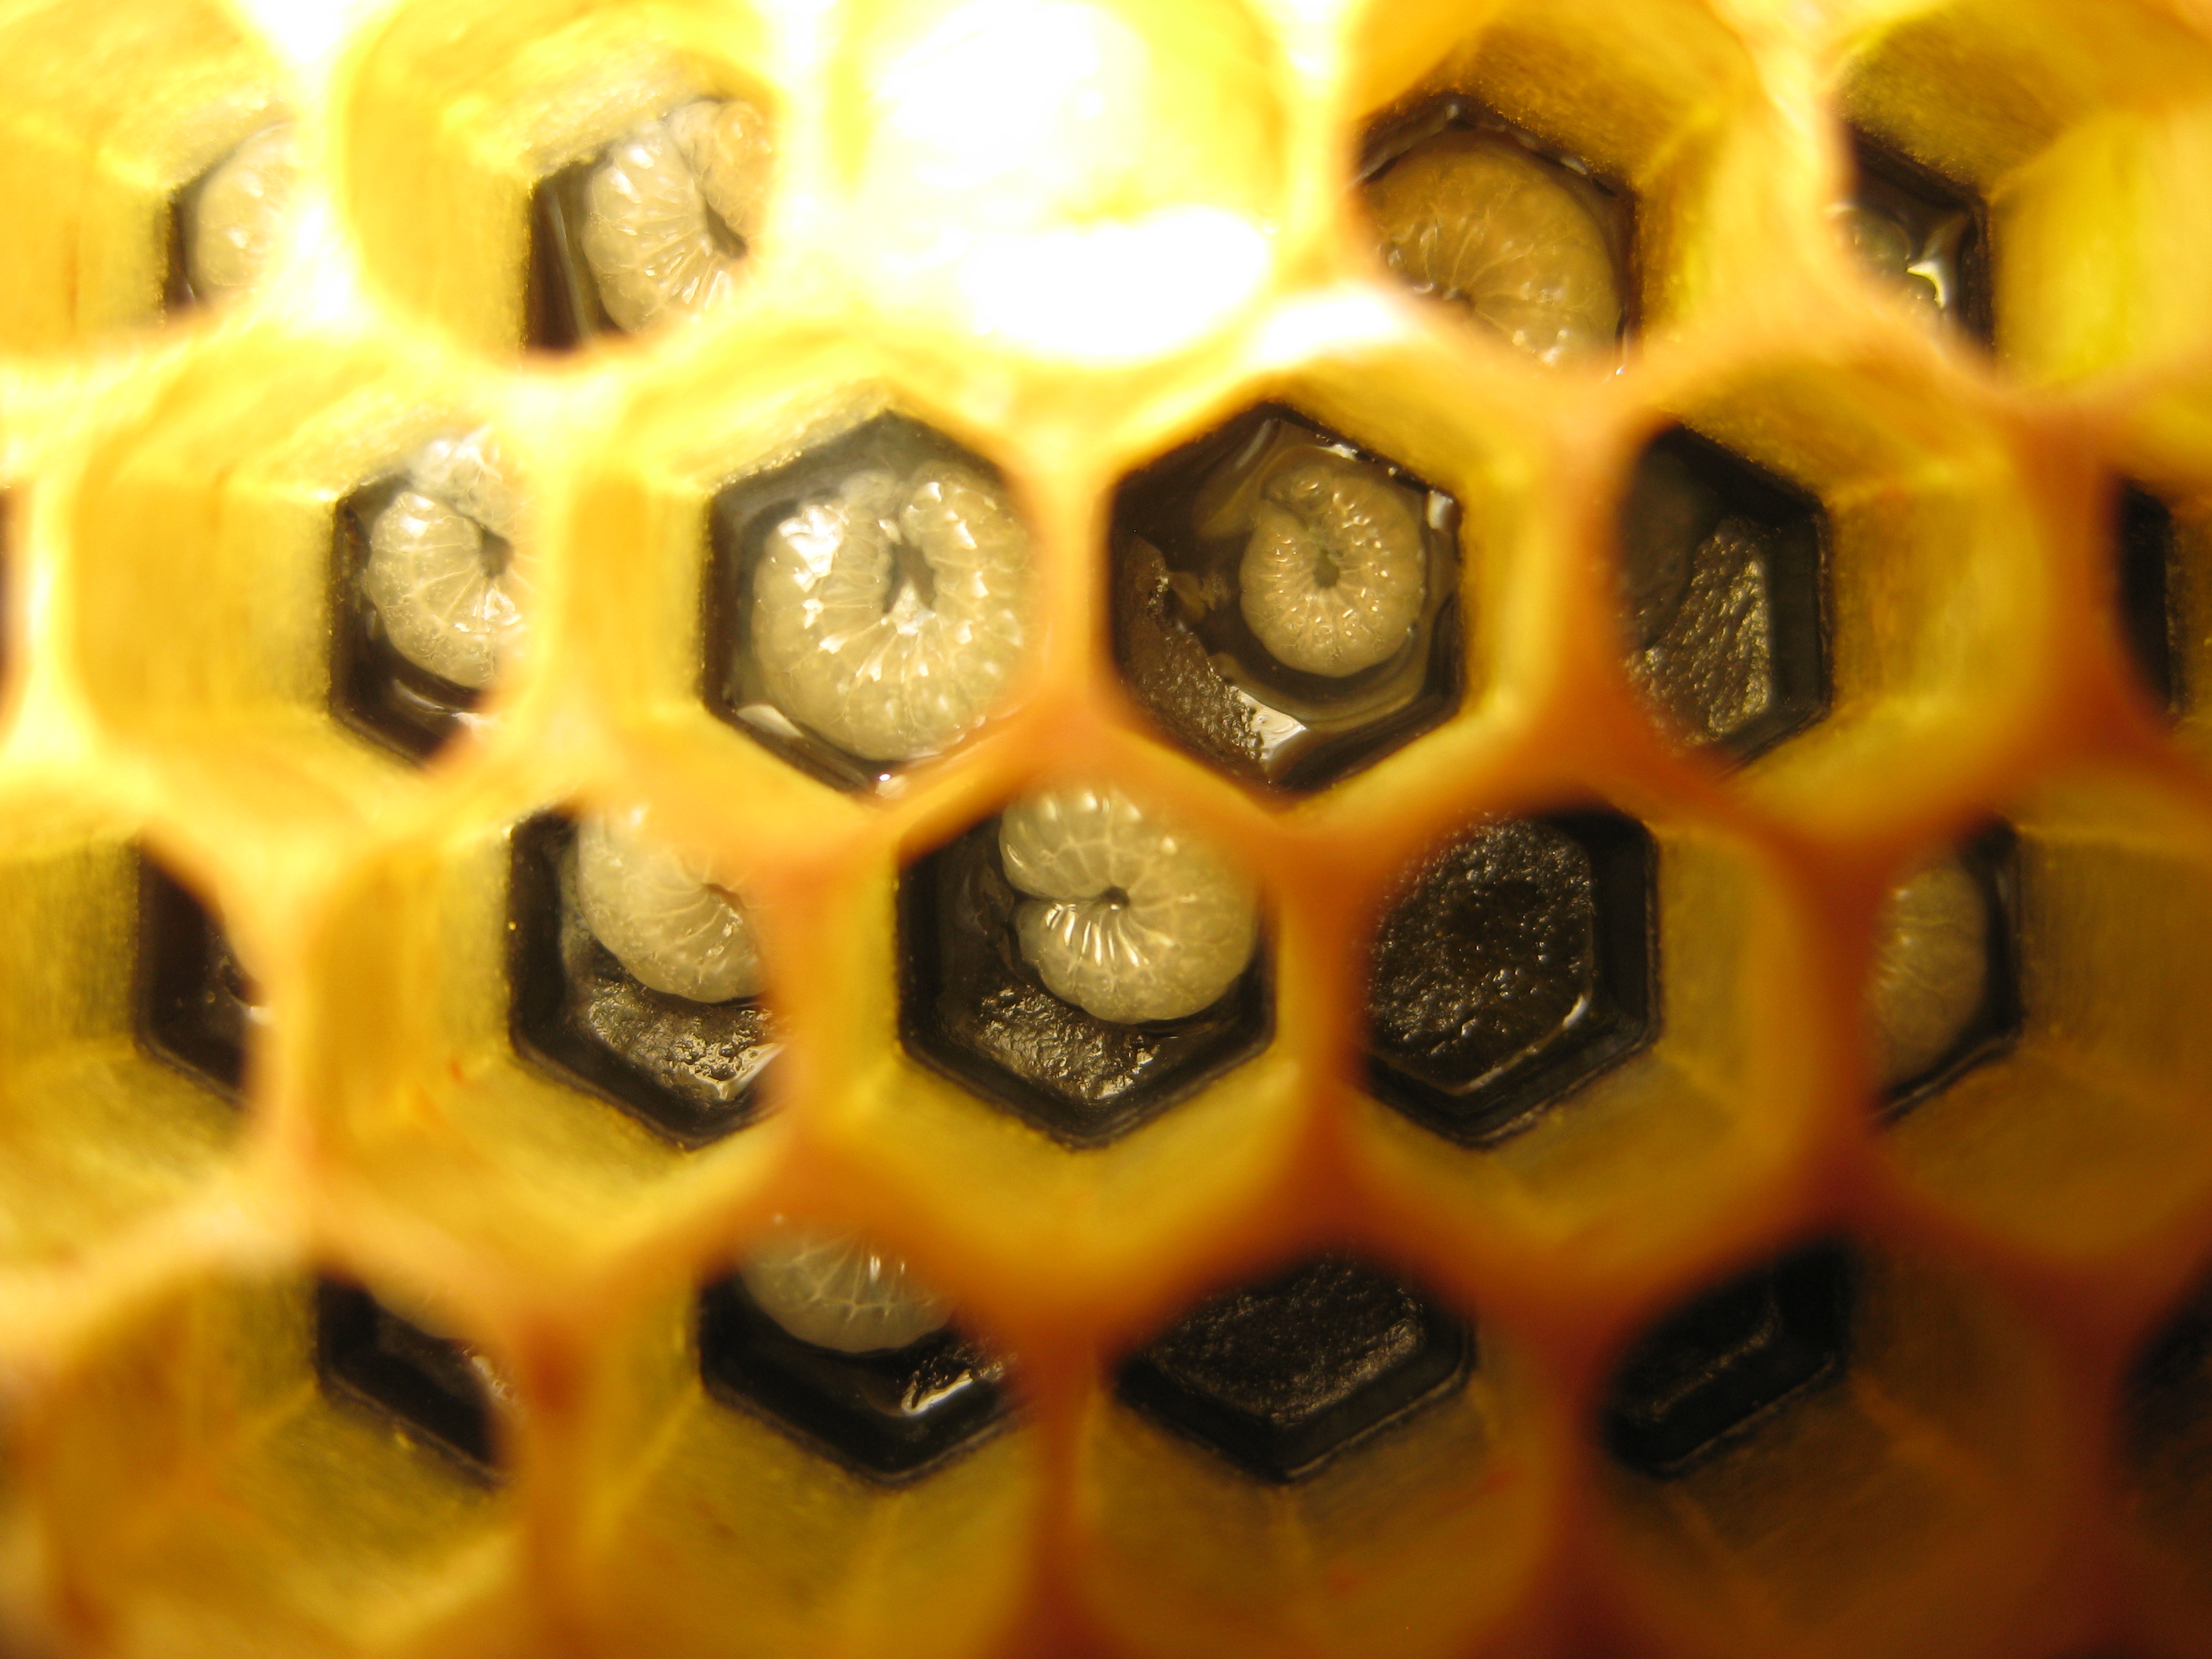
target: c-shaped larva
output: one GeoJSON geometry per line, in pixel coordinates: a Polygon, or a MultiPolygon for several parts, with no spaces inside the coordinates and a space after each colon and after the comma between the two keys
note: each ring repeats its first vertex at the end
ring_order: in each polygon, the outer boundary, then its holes
{"type": "Polygon", "coordinates": [[[869,761],[907,761],[941,750],[976,725],[1000,700],[1026,642],[1030,574],[1028,531],[1000,489],[975,471],[951,462],[928,461],[904,477],[872,469],[848,477],[835,493],[811,496],[769,532],[753,578],[751,646],[769,696],[785,713],[849,753],[869,761]]]}
{"type": "Polygon", "coordinates": [[[753,1301],[789,1334],[805,1342],[844,1352],[858,1353],[901,1349],[945,1326],[951,1315],[947,1305],[915,1281],[902,1261],[838,1237],[781,1229],[753,1250],[738,1272],[753,1301]]]}
{"type": "Polygon", "coordinates": [[[684,104],[613,143],[587,179],[581,244],[606,313],[623,331],[639,331],[669,315],[696,312],[727,292],[758,226],[770,179],[774,154],[765,117],[744,100],[702,100],[684,104]]]}
{"type": "Polygon", "coordinates": [[[1020,949],[1052,994],[1114,1024],[1172,1020],[1195,1014],[1219,999],[1242,975],[1257,944],[1258,894],[1218,853],[1164,819],[1144,811],[1117,789],[1073,787],[1050,790],[1015,802],[1001,816],[999,840],[1002,865],[1009,882],[1030,898],[1020,904],[1015,921],[1020,949]]]}
{"type": "Polygon", "coordinates": [[[574,889],[586,926],[632,976],[653,989],[697,1002],[718,1003],[752,995],[761,988],[761,967],[751,925],[742,905],[684,856],[642,833],[634,814],[620,817],[591,817],[580,822],[575,838],[574,889]]]}
{"type": "Polygon", "coordinates": [[[497,445],[487,428],[459,436],[433,439],[410,461],[404,485],[376,515],[362,583],[394,648],[411,663],[460,687],[478,690],[489,684],[502,663],[520,653],[526,634],[523,606],[528,587],[513,558],[520,515],[497,445]]]}
{"type": "Polygon", "coordinates": [[[1410,638],[1426,595],[1426,549],[1420,516],[1407,493],[1370,465],[1323,451],[1304,450],[1267,479],[1239,568],[1240,606],[1248,624],[1270,654],[1291,668],[1328,677],[1346,677],[1391,659],[1410,638]]]}
{"type": "Polygon", "coordinates": [[[1586,204],[1547,163],[1504,135],[1449,130],[1417,147],[1370,184],[1367,193],[1387,262],[1417,291],[1458,301],[1516,346],[1546,362],[1614,344],[1623,317],[1619,280],[1607,234],[1586,204]]]}
{"type": "Polygon", "coordinates": [[[1990,972],[1990,935],[1994,919],[1983,886],[1957,856],[1947,856],[1921,866],[1899,880],[1889,891],[1881,913],[1869,1007],[1879,1083],[1892,1088],[1927,1073],[1955,1048],[1984,1002],[1990,972]]]}
{"type": "Polygon", "coordinates": [[[289,124],[277,124],[251,135],[204,176],[193,195],[185,250],[187,278],[195,296],[210,302],[224,301],[256,286],[264,274],[283,234],[299,169],[294,130],[289,124]]]}

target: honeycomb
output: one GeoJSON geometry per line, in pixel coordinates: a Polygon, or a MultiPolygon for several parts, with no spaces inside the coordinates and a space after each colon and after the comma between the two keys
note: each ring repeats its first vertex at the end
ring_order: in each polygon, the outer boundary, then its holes
{"type": "Polygon", "coordinates": [[[0,486],[5,529],[0,759],[0,1648],[28,1655],[1802,1655],[2185,1656],[2212,1639],[2212,14],[2191,0],[4,0],[0,27],[0,486]],[[1010,826],[1039,791],[1129,809],[1258,907],[1199,1012],[1129,1019],[1038,977],[1010,826]],[[1025,549],[1018,605],[984,574],[949,674],[1001,627],[990,696],[842,736],[758,640],[792,525],[866,486],[890,578],[941,621],[962,579],[945,522],[1025,549]],[[1249,550],[1297,507],[1297,469],[1401,529],[1385,642],[1267,664],[1249,550]],[[635,830],[758,963],[687,1000],[592,921],[607,824],[635,830]],[[1549,205],[1480,272],[1421,235],[1460,167],[1549,205]],[[1570,322],[1529,301],[1564,236],[1579,251],[1570,322]]]}

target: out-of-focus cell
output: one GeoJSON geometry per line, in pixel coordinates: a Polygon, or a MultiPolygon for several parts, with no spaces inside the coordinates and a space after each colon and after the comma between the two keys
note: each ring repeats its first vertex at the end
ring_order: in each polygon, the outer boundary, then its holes
{"type": "Polygon", "coordinates": [[[733,290],[759,232],[775,170],[775,145],[766,115],[749,100],[691,100],[620,137],[601,153],[540,183],[535,198],[532,344],[565,347],[609,330],[637,332],[710,308],[733,290]]]}
{"type": "Polygon", "coordinates": [[[1620,1062],[1649,1038],[1654,1006],[1656,848],[1643,826],[1612,814],[1580,813],[1487,824],[1432,853],[1401,884],[1380,926],[1370,968],[1368,1006],[1370,1082],[1379,1097],[1439,1133],[1468,1145],[1486,1145],[1523,1127],[1597,1073],[1620,1062]]]}
{"type": "Polygon", "coordinates": [[[1948,1085],[1960,1073],[2003,1049],[2018,1032],[2021,1006],[2012,934],[2014,836],[2000,825],[1956,852],[1928,860],[1901,875],[1887,895],[1877,923],[1875,950],[1868,995],[1868,1019],[1877,1083],[1892,1112],[1904,1109],[1948,1085]]]}
{"type": "Polygon", "coordinates": [[[2172,510],[2156,495],[2136,484],[2124,483],[2118,491],[2113,523],[2121,623],[2131,659],[2155,708],[2166,714],[2179,713],[2189,692],[2179,672],[2188,654],[2180,644],[2172,599],[2175,530],[2172,510]]]}
{"type": "Polygon", "coordinates": [[[1745,760],[1806,726],[1825,711],[1830,691],[1825,626],[1826,516],[1819,501],[1683,428],[1675,428],[1653,441],[1639,461],[1620,516],[1622,595],[1628,615],[1628,672],[1648,701],[1688,744],[1745,760]]]}
{"type": "Polygon", "coordinates": [[[177,210],[184,296],[210,304],[223,302],[258,286],[283,246],[300,173],[295,131],[289,123],[272,125],[247,138],[188,189],[177,210]]]}
{"type": "Polygon", "coordinates": [[[1204,1301],[1121,1366],[1117,1379],[1119,1396],[1135,1409],[1265,1481],[1298,1480],[1447,1394],[1475,1363],[1474,1336],[1463,1322],[1385,1273],[1348,1258],[1331,1254],[1253,1285],[1204,1301]]]}
{"type": "Polygon", "coordinates": [[[336,551],[340,599],[331,689],[336,711],[353,728],[410,757],[424,757],[471,720],[481,695],[526,646],[530,586],[524,562],[516,556],[521,514],[506,456],[488,428],[431,439],[410,458],[402,471],[356,490],[340,507],[336,551]]]}
{"type": "Polygon", "coordinates": [[[1618,1368],[1605,1410],[1603,1436],[1612,1455],[1638,1473],[1662,1478],[1676,1475],[1719,1447],[1751,1434],[1793,1401],[1842,1376],[1849,1349],[1852,1304],[1850,1259],[1836,1246],[1820,1244],[1705,1292],[1669,1315],[1637,1342],[1618,1368]]]}
{"type": "Polygon", "coordinates": [[[945,751],[1001,705],[1034,635],[1030,532],[995,468],[915,421],[885,414],[770,473],[732,484],[716,499],[709,696],[719,713],[797,763],[848,787],[881,781],[893,769],[945,751]]]}
{"type": "Polygon", "coordinates": [[[1063,787],[1024,799],[920,860],[903,877],[901,898],[902,1034],[910,1052],[1055,1138],[1072,1145],[1097,1146],[1129,1131],[1205,1081],[1256,1052],[1269,1034],[1271,1001],[1259,936],[1257,894],[1223,854],[1109,787],[1063,787]]]}
{"type": "Polygon", "coordinates": [[[1007,1412],[1003,1361],[961,1334],[943,1307],[908,1282],[902,1267],[844,1242],[818,1241],[766,1248],[737,1273],[708,1286],[699,1299],[698,1346],[702,1375],[710,1392],[726,1404],[759,1414],[817,1453],[875,1480],[914,1480],[972,1449],[1003,1424],[1007,1412]]]}
{"type": "Polygon", "coordinates": [[[220,921],[191,891],[143,852],[139,857],[137,1003],[142,1039],[152,1052],[213,1085],[234,1101],[243,1087],[250,1044],[268,1022],[260,991],[239,962],[220,921]]]}
{"type": "Polygon", "coordinates": [[[1458,507],[1450,496],[1287,409],[1262,404],[1124,480],[1115,507],[1115,639],[1117,659],[1130,688],[1173,738],[1202,757],[1246,781],[1316,788],[1388,752],[1445,717],[1457,702],[1462,677],[1457,549],[1458,507]]]}
{"type": "Polygon", "coordinates": [[[1372,146],[1363,194],[1387,264],[1413,291],[1454,304],[1539,362],[1550,364],[1612,352],[1617,346],[1626,321],[1626,205],[1579,167],[1543,154],[1524,134],[1454,102],[1430,107],[1405,120],[1391,122],[1372,146]]]}
{"type": "Polygon", "coordinates": [[[1023,954],[1053,993],[1103,1020],[1121,1024],[1182,1019],[1212,1006],[1243,975],[1257,944],[1257,894],[1218,852],[1181,828],[1144,811],[1115,788],[1068,787],[1028,797],[1009,807],[1000,821],[1000,853],[1007,879],[1030,897],[1017,910],[1016,927],[1023,954]]]}
{"type": "Polygon", "coordinates": [[[516,829],[509,902],[511,1029],[518,1051],[568,1082],[597,1094],[682,1146],[702,1146],[742,1127],[757,1115],[761,1079],[782,1046],[769,1010],[757,994],[760,967],[744,911],[681,860],[640,836],[633,823],[544,816],[516,829]],[[715,1000],[684,994],[721,992],[715,1000]]]}
{"type": "Polygon", "coordinates": [[[1855,178],[1852,198],[1832,209],[1838,228],[1855,257],[1887,287],[1906,300],[1929,323],[1947,322],[1987,344],[1992,330],[1986,210],[1977,194],[1894,151],[1854,134],[1855,178]]]}
{"type": "Polygon", "coordinates": [[[318,1370],[325,1392],[387,1416],[404,1434],[441,1448],[483,1480],[497,1478],[495,1416],[511,1401],[511,1389],[486,1358],[456,1340],[437,1334],[400,1316],[358,1285],[325,1279],[316,1287],[318,1370]]]}

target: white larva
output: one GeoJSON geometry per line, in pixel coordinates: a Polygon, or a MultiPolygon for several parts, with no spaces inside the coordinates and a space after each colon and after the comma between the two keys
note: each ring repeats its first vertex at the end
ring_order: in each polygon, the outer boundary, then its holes
{"type": "Polygon", "coordinates": [[[758,227],[772,171],[773,150],[765,117],[744,100],[702,100],[685,104],[615,142],[587,178],[581,244],[605,309],[618,328],[635,332],[674,315],[696,313],[728,292],[758,227]]]}
{"type": "Polygon", "coordinates": [[[754,576],[750,646],[770,698],[784,713],[849,753],[868,761],[904,762],[941,750],[977,725],[1000,700],[1028,639],[1030,544],[1027,529],[998,487],[966,466],[934,460],[902,477],[872,469],[850,477],[837,490],[809,498],[769,533],[754,576]]]}
{"type": "Polygon", "coordinates": [[[299,170],[294,129],[282,123],[252,135],[205,174],[194,194],[185,249],[186,272],[193,293],[204,301],[221,302],[256,287],[265,274],[283,239],[299,170]]]}
{"type": "Polygon", "coordinates": [[[1409,640],[1426,595],[1426,552],[1420,515],[1407,493],[1369,465],[1326,452],[1307,451],[1274,472],[1264,485],[1239,569],[1240,605],[1245,620],[1264,647],[1287,667],[1327,677],[1346,677],[1391,659],[1409,640]]]}
{"type": "Polygon", "coordinates": [[[520,514],[497,445],[487,428],[464,434],[433,439],[410,462],[404,486],[376,515],[362,582],[394,648],[415,665],[466,690],[482,690],[525,644],[526,583],[513,556],[520,514]]]}
{"type": "Polygon", "coordinates": [[[1257,943],[1258,893],[1219,853],[1162,817],[1144,811],[1117,789],[1074,787],[1034,794],[1009,806],[1000,818],[1001,862],[1009,882],[1027,896],[1015,918],[1020,949],[1052,994],[1108,1022],[1170,1021],[1196,1013],[1218,1000],[1243,973],[1257,943]]]}
{"type": "Polygon", "coordinates": [[[1431,139],[1389,168],[1367,188],[1386,262],[1418,291],[1458,301],[1515,345],[1547,363],[1613,346],[1624,311],[1613,255],[1605,230],[1577,191],[1546,163],[1505,136],[1454,130],[1431,139]]]}
{"type": "Polygon", "coordinates": [[[700,1003],[717,1003],[754,995],[762,985],[761,966],[752,927],[741,903],[686,858],[642,832],[635,813],[617,817],[586,817],[579,825],[575,839],[574,888],[586,926],[635,979],[653,989],[700,1003]]]}
{"type": "Polygon", "coordinates": [[[902,1262],[838,1237],[781,1229],[753,1251],[740,1267],[740,1276],[753,1301],[791,1335],[817,1346],[853,1353],[899,1350],[946,1326],[951,1315],[946,1304],[915,1282],[902,1262]]]}
{"type": "Polygon", "coordinates": [[[1923,1074],[1955,1048],[1984,1003],[1988,981],[1990,933],[1993,920],[1984,889],[1957,856],[1948,856],[1921,866],[1893,885],[1881,912],[1870,993],[1870,1015],[1878,1081],[1892,1087],[1923,1074]]]}

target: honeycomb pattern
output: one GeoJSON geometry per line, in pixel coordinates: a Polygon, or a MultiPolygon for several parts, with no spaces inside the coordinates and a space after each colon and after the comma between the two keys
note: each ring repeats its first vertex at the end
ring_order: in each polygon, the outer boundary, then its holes
{"type": "Polygon", "coordinates": [[[793,0],[20,1],[0,13],[0,1648],[71,1656],[1528,1654],[2178,1656],[2212,1653],[2212,19],[2192,0],[793,0]],[[1132,646],[1125,495],[1260,410],[1437,501],[1418,694],[1325,766],[1271,769],[1175,726],[1132,646]],[[950,976],[916,957],[958,849],[1031,790],[1097,780],[1176,813],[1258,884],[1263,948],[1222,1029],[1164,1085],[1069,1133],[1066,1068],[1009,1083],[915,1036],[950,976]],[[889,422],[1002,484],[1031,549],[1033,610],[998,700],[960,738],[892,765],[831,751],[728,667],[747,493],[889,422]],[[1550,365],[1386,264],[1360,183],[1436,120],[1533,155],[1602,210],[1623,283],[1621,339],[1550,365]],[[370,519],[428,444],[483,430],[510,459],[528,638],[480,696],[410,702],[362,606],[370,519]],[[581,302],[579,179],[626,134],[701,99],[745,100],[773,136],[770,194],[720,301],[632,335],[581,302]],[[629,813],[750,919],[763,967],[758,998],[684,1006],[569,925],[573,826],[629,813]],[[1954,851],[1991,914],[1983,1000],[1930,1066],[1885,1081],[1867,1011],[1892,888],[1954,851]],[[793,1334],[740,1269],[787,1225],[862,1240],[943,1297],[950,1323],[858,1355],[793,1334]],[[300,172],[259,285],[222,298],[186,257],[217,166],[289,122],[300,172]],[[1655,579],[1644,485],[1667,454],[1723,503],[1655,579]],[[1503,974],[1536,990],[1472,1036],[1406,1018],[1503,974]],[[1899,228],[1875,259],[1852,199],[1899,228]]]}

